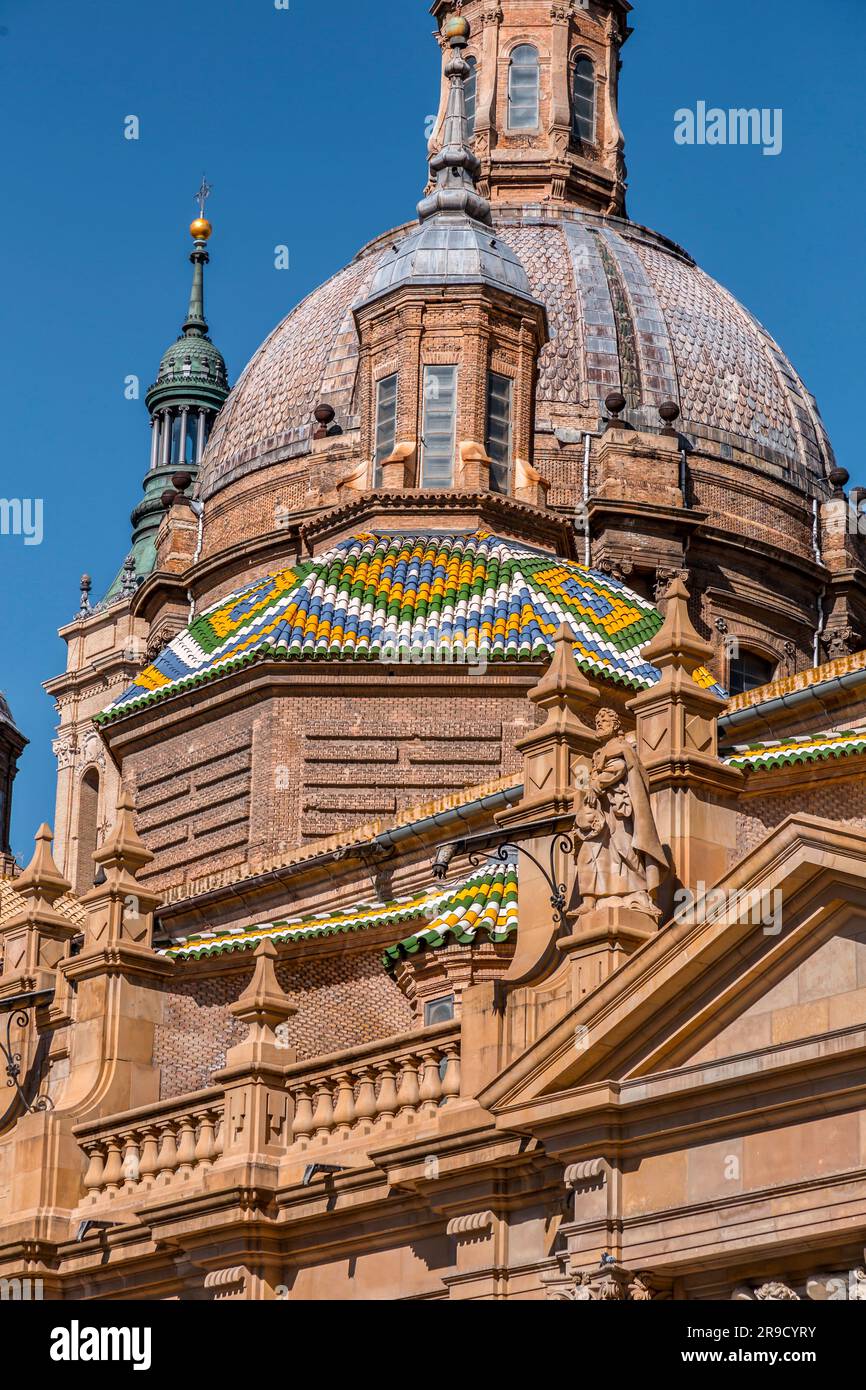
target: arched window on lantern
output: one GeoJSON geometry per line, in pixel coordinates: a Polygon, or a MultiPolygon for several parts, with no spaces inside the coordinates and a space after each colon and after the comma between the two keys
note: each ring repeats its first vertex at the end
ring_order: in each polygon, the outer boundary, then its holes
{"type": "Polygon", "coordinates": [[[516,47],[511,54],[508,82],[508,128],[512,131],[524,131],[537,130],[539,123],[540,81],[539,51],[532,45],[524,44],[516,47]]]}
{"type": "Polygon", "coordinates": [[[470,140],[474,138],[477,110],[478,72],[477,59],[470,55],[466,60],[469,67],[469,73],[464,82],[464,95],[467,118],[467,132],[470,140]]]}
{"type": "Polygon", "coordinates": [[[97,847],[99,818],[100,776],[97,768],[90,768],[84,774],[81,780],[79,791],[77,853],[76,860],[75,889],[79,895],[93,887],[95,872],[93,855],[97,847]]]}
{"type": "Polygon", "coordinates": [[[582,144],[594,144],[596,140],[597,107],[596,102],[596,81],[595,68],[591,59],[584,55],[578,55],[574,63],[572,85],[572,120],[573,136],[576,142],[582,144]]]}
{"type": "Polygon", "coordinates": [[[776,664],[755,652],[741,647],[736,656],[732,657],[729,664],[728,683],[729,695],[734,696],[746,693],[770,683],[775,678],[776,664]]]}

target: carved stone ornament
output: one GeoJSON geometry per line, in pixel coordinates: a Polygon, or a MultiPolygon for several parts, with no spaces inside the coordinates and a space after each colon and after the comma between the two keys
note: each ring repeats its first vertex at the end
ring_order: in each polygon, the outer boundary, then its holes
{"type": "Polygon", "coordinates": [[[577,809],[574,832],[578,890],[582,901],[578,917],[599,908],[622,908],[638,910],[658,919],[655,898],[667,868],[667,861],[655,827],[647,776],[634,745],[625,738],[619,716],[611,709],[602,709],[596,719],[596,731],[603,744],[593,755],[588,784],[577,809]]]}
{"type": "Polygon", "coordinates": [[[58,768],[61,772],[75,765],[79,749],[75,736],[68,736],[54,741],[53,746],[53,751],[58,763],[58,768]]]}
{"type": "Polygon", "coordinates": [[[558,1271],[551,1271],[541,1277],[546,1287],[546,1298],[551,1301],[653,1301],[662,1296],[651,1274],[646,1272],[634,1273],[615,1263],[602,1266],[599,1270],[568,1275],[558,1271]]]}

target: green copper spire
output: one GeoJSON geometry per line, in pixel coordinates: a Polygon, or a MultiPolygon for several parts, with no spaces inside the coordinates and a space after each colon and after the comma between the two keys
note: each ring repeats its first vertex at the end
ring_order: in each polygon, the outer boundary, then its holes
{"type": "Polygon", "coordinates": [[[172,487],[173,475],[184,473],[194,482],[213,423],[230,391],[227,371],[222,355],[209,337],[204,305],[204,270],[209,261],[208,244],[214,228],[204,215],[206,202],[212,190],[204,179],[196,197],[200,213],[191,224],[193,277],[187,314],[180,337],[163,354],[156,382],[144,397],[150,414],[152,435],[150,468],[144,482],[144,497],[132,514],[132,549],[107,595],[108,602],[130,596],[153,570],[156,562],[156,536],[164,514],[163,494],[172,487]]]}

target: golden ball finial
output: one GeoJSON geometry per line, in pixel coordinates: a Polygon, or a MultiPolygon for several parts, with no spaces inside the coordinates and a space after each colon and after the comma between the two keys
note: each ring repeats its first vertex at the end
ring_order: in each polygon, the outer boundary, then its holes
{"type": "Polygon", "coordinates": [[[452,42],[456,40],[465,42],[469,39],[471,30],[469,22],[458,13],[448,18],[444,23],[442,32],[446,41],[452,42]]]}
{"type": "Polygon", "coordinates": [[[200,217],[193,220],[190,226],[190,234],[196,240],[208,241],[211,236],[213,231],[212,225],[205,217],[200,217]]]}

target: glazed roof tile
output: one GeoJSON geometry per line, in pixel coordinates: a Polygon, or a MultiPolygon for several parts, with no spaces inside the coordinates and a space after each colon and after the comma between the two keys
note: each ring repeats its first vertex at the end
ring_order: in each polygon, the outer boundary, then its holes
{"type": "Polygon", "coordinates": [[[172,960],[187,961],[253,950],[264,939],[286,944],[372,930],[393,925],[396,936],[413,923],[416,930],[387,951],[384,963],[390,968],[405,954],[415,954],[422,946],[435,947],[451,941],[470,945],[483,930],[491,940],[502,941],[517,929],[517,868],[511,864],[502,864],[474,873],[470,877],[445,885],[431,885],[427,890],[386,903],[361,903],[337,912],[260,925],[241,932],[220,932],[195,936],[160,952],[172,960]]]}
{"type": "Polygon", "coordinates": [[[847,730],[828,733],[811,734],[782,741],[757,743],[744,748],[737,748],[723,759],[728,765],[749,771],[758,770],[772,770],[783,767],[848,757],[866,752],[866,730],[847,730]]]}
{"type": "MultiPolygon", "coordinates": [[[[564,620],[574,629],[577,662],[585,671],[638,690],[655,683],[659,673],[640,653],[663,624],[657,609],[617,581],[573,563],[482,532],[435,535],[360,534],[293,568],[265,576],[208,609],[163,652],[97,721],[106,722],[188,690],[259,660],[481,663],[507,661],[545,661],[551,653],[555,632],[564,620]]],[[[694,676],[700,685],[720,690],[710,673],[703,669],[694,676]]]]}

